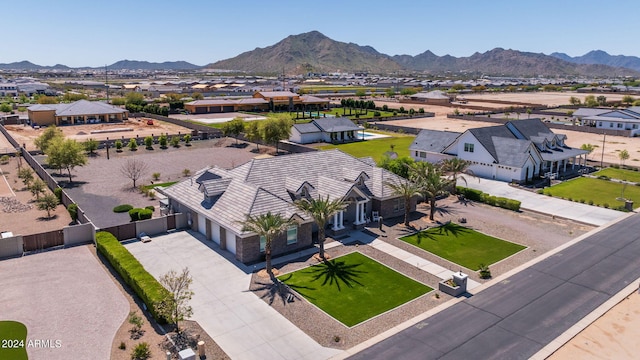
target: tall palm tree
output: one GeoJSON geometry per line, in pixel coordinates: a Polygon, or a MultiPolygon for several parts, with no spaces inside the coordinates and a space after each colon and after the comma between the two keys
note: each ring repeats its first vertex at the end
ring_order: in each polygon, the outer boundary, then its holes
{"type": "Polygon", "coordinates": [[[449,179],[453,181],[453,193],[455,194],[456,190],[455,185],[458,179],[464,180],[465,185],[467,185],[467,179],[461,174],[466,174],[470,176],[475,176],[472,171],[468,169],[471,164],[469,161],[461,159],[457,157],[452,158],[443,160],[440,165],[443,172],[449,174],[449,179]]]}
{"type": "Polygon", "coordinates": [[[417,183],[424,198],[429,200],[430,210],[429,220],[433,221],[436,207],[436,198],[441,195],[447,194],[454,181],[444,177],[440,167],[427,162],[415,162],[411,169],[411,180],[417,183]]]}
{"type": "Polygon", "coordinates": [[[398,195],[403,197],[405,206],[404,223],[405,227],[409,227],[409,214],[411,210],[411,198],[416,195],[422,195],[420,191],[421,189],[420,185],[414,182],[402,179],[400,180],[385,182],[385,185],[389,186],[393,191],[394,195],[398,195]]]}
{"type": "Polygon", "coordinates": [[[298,208],[312,217],[318,226],[318,233],[319,255],[321,259],[325,259],[324,243],[326,239],[325,232],[325,227],[327,222],[331,216],[344,209],[346,205],[342,199],[329,200],[328,194],[326,198],[318,197],[317,199],[313,198],[310,199],[304,198],[295,202],[295,204],[298,208]]]}
{"type": "Polygon", "coordinates": [[[265,238],[265,254],[266,270],[270,277],[273,277],[273,273],[271,261],[271,249],[272,241],[279,235],[288,229],[288,228],[295,223],[289,219],[285,219],[282,215],[269,212],[267,213],[256,216],[246,215],[244,221],[240,222],[242,226],[242,231],[253,232],[265,238]]]}

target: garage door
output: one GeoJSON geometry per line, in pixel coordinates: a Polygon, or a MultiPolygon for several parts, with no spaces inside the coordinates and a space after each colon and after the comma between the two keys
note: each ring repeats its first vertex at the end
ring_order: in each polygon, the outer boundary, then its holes
{"type": "Polygon", "coordinates": [[[206,236],[206,219],[204,215],[200,214],[198,214],[198,232],[206,236]]]}
{"type": "Polygon", "coordinates": [[[226,247],[228,251],[235,255],[236,253],[236,241],[235,234],[229,231],[226,231],[226,247]]]}
{"type": "Polygon", "coordinates": [[[212,231],[211,232],[212,240],[218,244],[219,246],[220,242],[220,226],[217,224],[213,222],[211,224],[212,231]]]}

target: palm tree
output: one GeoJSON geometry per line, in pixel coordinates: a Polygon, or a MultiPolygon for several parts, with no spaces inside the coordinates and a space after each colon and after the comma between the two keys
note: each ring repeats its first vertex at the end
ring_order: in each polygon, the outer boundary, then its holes
{"type": "Polygon", "coordinates": [[[267,213],[256,216],[246,215],[244,221],[240,222],[243,231],[256,233],[260,237],[265,237],[265,253],[266,271],[270,277],[273,277],[273,273],[271,261],[271,249],[272,241],[294,223],[291,219],[285,219],[282,215],[269,212],[267,213]]]}
{"type": "Polygon", "coordinates": [[[430,210],[429,220],[434,221],[436,198],[441,195],[448,194],[448,190],[455,181],[443,177],[441,168],[430,163],[426,162],[415,162],[411,169],[411,180],[419,184],[420,191],[424,198],[429,200],[430,210]]]}
{"type": "Polygon", "coordinates": [[[393,191],[394,195],[398,195],[403,197],[405,205],[404,224],[406,227],[410,227],[409,220],[409,214],[411,210],[411,198],[416,195],[421,195],[421,187],[417,183],[409,181],[403,179],[391,182],[385,182],[385,185],[389,186],[393,191]]]}
{"type": "Polygon", "coordinates": [[[345,208],[345,204],[342,199],[338,199],[330,200],[328,194],[326,198],[319,197],[316,199],[312,198],[310,199],[304,198],[295,202],[295,204],[298,208],[312,217],[318,226],[319,257],[323,260],[325,259],[324,244],[326,239],[325,232],[325,227],[327,222],[330,218],[332,216],[345,208]]]}
{"type": "Polygon", "coordinates": [[[455,185],[458,179],[464,180],[465,185],[467,185],[467,179],[461,174],[466,174],[471,176],[475,176],[472,171],[468,169],[471,164],[469,161],[465,160],[455,157],[443,160],[441,166],[442,171],[450,175],[449,179],[453,181],[453,193],[455,194],[456,190],[455,185]]]}

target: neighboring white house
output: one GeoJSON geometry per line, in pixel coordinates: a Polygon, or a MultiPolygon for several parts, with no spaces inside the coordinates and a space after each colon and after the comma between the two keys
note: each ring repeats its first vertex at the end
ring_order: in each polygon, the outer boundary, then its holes
{"type": "Polygon", "coordinates": [[[293,125],[289,140],[296,143],[305,144],[319,142],[347,142],[357,140],[357,131],[361,129],[349,119],[340,117],[342,118],[325,118],[315,119],[309,123],[293,125]]]}
{"type": "Polygon", "coordinates": [[[611,109],[589,108],[581,108],[575,111],[573,116],[578,118],[582,126],[592,126],[600,129],[621,130],[630,130],[630,136],[637,136],[640,132],[640,106],[636,106],[625,109],[611,109]]]}
{"type": "Polygon", "coordinates": [[[564,144],[565,135],[552,133],[538,118],[511,122],[501,125],[467,130],[463,133],[428,130],[421,131],[410,148],[411,155],[415,161],[426,161],[434,163],[447,158],[456,157],[470,162],[469,168],[476,176],[504,181],[514,181],[518,182],[529,181],[536,177],[551,173],[562,173],[567,171],[567,166],[571,166],[569,170],[574,169],[576,164],[585,163],[587,151],[570,148],[564,144]]]}

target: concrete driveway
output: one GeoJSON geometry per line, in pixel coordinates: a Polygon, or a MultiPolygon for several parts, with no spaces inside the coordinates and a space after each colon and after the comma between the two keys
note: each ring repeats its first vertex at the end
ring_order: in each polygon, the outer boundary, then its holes
{"type": "Polygon", "coordinates": [[[27,349],[29,359],[110,359],[111,347],[115,334],[129,313],[130,307],[128,301],[114,283],[87,246],[80,246],[71,248],[0,261],[0,320],[11,320],[23,323],[27,328],[27,340],[41,340],[60,341],[60,347],[32,347],[27,349]]]}
{"type": "Polygon", "coordinates": [[[251,277],[251,269],[230,258],[231,254],[225,251],[220,252],[215,243],[204,240],[202,235],[187,231],[155,237],[148,243],[135,242],[125,245],[128,249],[154,277],[158,278],[170,270],[180,271],[183,267],[188,267],[193,279],[192,289],[195,294],[190,303],[194,311],[192,319],[197,321],[215,342],[233,359],[326,359],[338,354],[340,350],[325,348],[321,346],[255,295],[248,291],[251,277]]]}
{"type": "Polygon", "coordinates": [[[458,185],[480,190],[491,195],[503,197],[521,201],[521,208],[578,221],[589,224],[600,226],[622,217],[625,213],[618,211],[560,199],[548,196],[542,195],[529,191],[510,186],[509,184],[501,181],[468,177],[466,185],[463,181],[458,181],[458,185]]]}

